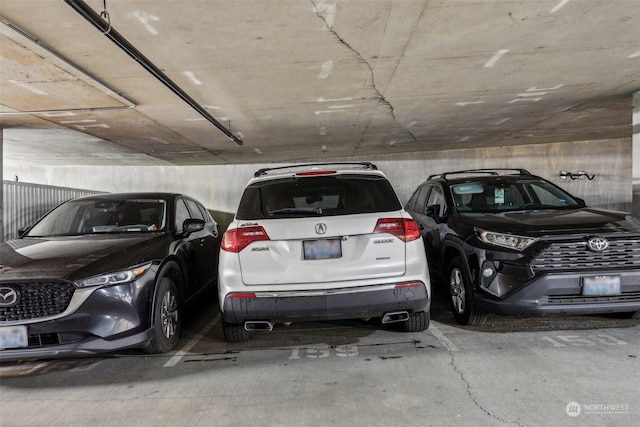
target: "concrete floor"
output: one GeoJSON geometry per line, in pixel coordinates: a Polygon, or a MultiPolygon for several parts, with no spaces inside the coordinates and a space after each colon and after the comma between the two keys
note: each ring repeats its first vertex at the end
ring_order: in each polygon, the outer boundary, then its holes
{"type": "Polygon", "coordinates": [[[281,325],[273,332],[257,334],[249,343],[231,344],[224,342],[214,302],[201,305],[189,313],[179,351],[167,355],[151,356],[132,350],[85,359],[7,363],[0,366],[0,426],[118,426],[122,425],[161,426],[312,426],[336,425],[361,426],[485,426],[506,425],[529,426],[636,426],[640,415],[640,320],[624,320],[599,317],[577,317],[517,319],[492,316],[483,328],[457,326],[445,306],[435,301],[430,329],[421,333],[399,333],[371,322],[356,321],[281,325]]]}

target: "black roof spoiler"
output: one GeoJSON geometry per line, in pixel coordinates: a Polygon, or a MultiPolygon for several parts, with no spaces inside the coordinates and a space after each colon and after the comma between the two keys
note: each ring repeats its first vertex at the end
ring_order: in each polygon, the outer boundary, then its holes
{"type": "Polygon", "coordinates": [[[372,163],[368,162],[329,162],[327,163],[294,164],[287,166],[276,167],[270,168],[264,168],[260,169],[254,173],[254,177],[258,177],[267,175],[273,171],[285,172],[286,169],[291,169],[293,170],[298,169],[307,170],[312,167],[325,166],[347,166],[351,169],[378,170],[376,165],[372,163]]]}

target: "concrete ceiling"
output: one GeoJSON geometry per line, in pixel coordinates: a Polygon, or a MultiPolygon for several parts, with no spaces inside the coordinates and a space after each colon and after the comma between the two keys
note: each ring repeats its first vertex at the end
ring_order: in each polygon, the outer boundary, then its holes
{"type": "Polygon", "coordinates": [[[631,137],[632,94],[640,90],[640,0],[467,0],[254,0],[219,1],[113,0],[1,0],[0,124],[4,130],[4,160],[48,164],[176,165],[258,163],[338,157],[631,137]],[[100,16],[105,27],[129,42],[205,112],[189,104],[81,16],[67,3],[84,4],[100,16]],[[239,145],[210,121],[207,114],[244,145],[239,145]]]}

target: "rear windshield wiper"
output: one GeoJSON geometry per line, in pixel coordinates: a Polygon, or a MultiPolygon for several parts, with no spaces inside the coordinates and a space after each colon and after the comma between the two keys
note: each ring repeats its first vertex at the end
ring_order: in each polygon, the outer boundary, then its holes
{"type": "Polygon", "coordinates": [[[322,215],[322,208],[318,207],[314,207],[312,208],[287,208],[270,211],[268,213],[269,216],[278,215],[300,215],[311,216],[322,215]]]}

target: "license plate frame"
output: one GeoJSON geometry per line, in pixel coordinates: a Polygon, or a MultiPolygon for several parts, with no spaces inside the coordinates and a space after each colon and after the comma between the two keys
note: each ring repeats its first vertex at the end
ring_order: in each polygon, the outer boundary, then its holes
{"type": "Polygon", "coordinates": [[[600,275],[596,276],[582,276],[582,296],[617,296],[621,295],[621,277],[618,275],[600,275]]]}
{"type": "Polygon", "coordinates": [[[328,239],[306,240],[303,241],[303,260],[321,260],[342,258],[342,254],[341,239],[337,238],[333,239],[328,239]]]}
{"type": "Polygon", "coordinates": [[[0,327],[0,349],[23,348],[28,346],[28,336],[27,327],[23,325],[17,325],[13,326],[0,327]]]}

